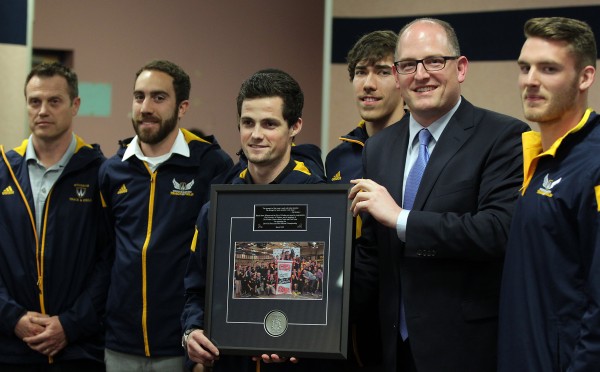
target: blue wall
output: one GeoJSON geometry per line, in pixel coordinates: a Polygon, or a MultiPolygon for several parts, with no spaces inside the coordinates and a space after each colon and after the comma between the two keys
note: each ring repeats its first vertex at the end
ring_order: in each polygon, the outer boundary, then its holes
{"type": "MultiPolygon", "coordinates": [[[[544,17],[559,16],[578,19],[587,22],[592,28],[596,36],[597,42],[600,41],[600,6],[568,7],[470,13],[461,13],[437,15],[430,14],[424,16],[441,19],[450,23],[456,31],[461,47],[461,53],[472,61],[490,61],[517,60],[524,39],[523,32],[523,26],[526,20],[536,17],[544,17]]],[[[344,64],[347,53],[361,36],[369,32],[377,30],[391,30],[397,32],[407,23],[421,16],[409,17],[365,18],[334,18],[333,22],[332,43],[332,57],[331,62],[344,64]]]]}
{"type": "Polygon", "coordinates": [[[27,25],[27,0],[0,0],[0,43],[9,44],[26,45],[27,25]]]}

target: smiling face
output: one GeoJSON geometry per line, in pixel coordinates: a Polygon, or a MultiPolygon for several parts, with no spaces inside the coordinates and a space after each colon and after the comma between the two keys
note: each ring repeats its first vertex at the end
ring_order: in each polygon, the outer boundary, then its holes
{"type": "Polygon", "coordinates": [[[77,97],[71,101],[68,85],[66,79],[58,75],[50,77],[46,77],[34,76],[30,79],[25,88],[25,92],[29,122],[29,127],[33,135],[38,139],[44,141],[54,141],[67,138],[71,136],[73,117],[77,114],[81,100],[77,97]]]}
{"type": "Polygon", "coordinates": [[[300,132],[302,125],[302,120],[300,119],[290,127],[283,117],[283,101],[281,97],[269,97],[244,100],[241,107],[239,126],[242,149],[248,160],[250,172],[255,179],[258,172],[263,174],[269,173],[275,177],[289,164],[292,140],[294,136],[300,132]]]}
{"type": "MultiPolygon", "coordinates": [[[[468,62],[466,57],[462,56],[455,60],[447,60],[444,68],[438,71],[426,71],[422,63],[418,63],[416,72],[404,75],[395,73],[397,85],[413,117],[422,125],[427,126],[451,110],[460,98],[460,84],[465,80],[468,62]]],[[[453,56],[454,54],[445,31],[440,25],[430,21],[421,21],[415,23],[403,32],[398,41],[397,54],[397,60],[418,60],[435,56],[453,56]]]]}
{"type": "Polygon", "coordinates": [[[142,149],[146,155],[157,156],[156,150],[160,148],[159,152],[168,151],[177,135],[177,123],[187,109],[188,101],[184,101],[177,107],[175,93],[173,85],[173,77],[163,72],[155,70],[145,70],[136,78],[132,106],[132,123],[135,131],[139,138],[142,149]]]}
{"type": "Polygon", "coordinates": [[[366,122],[381,128],[394,123],[401,119],[404,112],[403,107],[404,105],[400,91],[396,86],[393,74],[393,55],[389,56],[374,63],[364,60],[358,62],[355,68],[352,82],[356,99],[358,110],[361,117],[366,122]]]}

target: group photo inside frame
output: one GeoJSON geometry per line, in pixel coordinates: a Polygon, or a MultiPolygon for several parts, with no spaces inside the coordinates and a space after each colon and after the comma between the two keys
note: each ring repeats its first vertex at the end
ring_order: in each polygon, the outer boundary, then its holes
{"type": "Polygon", "coordinates": [[[346,359],[350,276],[352,220],[348,199],[349,185],[312,184],[308,185],[213,185],[211,195],[205,325],[207,335],[223,354],[242,355],[278,354],[282,356],[346,359]]]}
{"type": "Polygon", "coordinates": [[[258,298],[288,300],[322,300],[323,287],[325,248],[325,242],[235,242],[235,272],[233,280],[234,292],[233,297],[239,299],[258,298]]]}

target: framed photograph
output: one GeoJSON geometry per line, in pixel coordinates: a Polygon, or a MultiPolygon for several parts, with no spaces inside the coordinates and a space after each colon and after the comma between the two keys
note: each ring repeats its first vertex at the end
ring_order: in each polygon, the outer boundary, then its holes
{"type": "Polygon", "coordinates": [[[282,356],[346,359],[351,255],[352,218],[349,208],[348,194],[350,185],[315,184],[311,185],[216,185],[212,186],[209,230],[208,281],[206,301],[205,332],[222,353],[240,355],[278,354],[282,356]]]}

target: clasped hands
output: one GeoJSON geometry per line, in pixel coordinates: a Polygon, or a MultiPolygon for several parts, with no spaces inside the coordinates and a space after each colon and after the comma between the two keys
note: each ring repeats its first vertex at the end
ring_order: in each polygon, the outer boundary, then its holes
{"type": "Polygon", "coordinates": [[[17,337],[25,342],[32,349],[46,356],[53,357],[67,345],[66,335],[58,317],[31,311],[29,311],[20,318],[15,327],[15,333],[17,337]]]}

